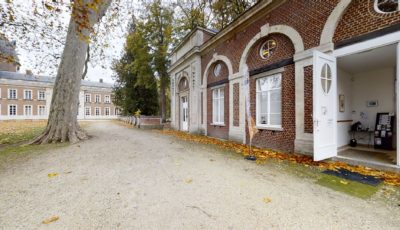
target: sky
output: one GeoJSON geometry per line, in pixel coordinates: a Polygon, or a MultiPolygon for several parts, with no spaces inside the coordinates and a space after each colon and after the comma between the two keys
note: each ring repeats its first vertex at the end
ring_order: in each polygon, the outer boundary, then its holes
{"type": "MultiPolygon", "coordinates": [[[[118,25],[109,32],[104,34],[110,35],[103,38],[107,44],[107,48],[102,49],[105,53],[104,58],[97,57],[98,60],[94,57],[92,62],[90,63],[86,79],[92,81],[98,81],[102,78],[104,82],[113,83],[114,81],[112,77],[114,73],[111,68],[111,64],[114,59],[118,59],[122,54],[125,42],[125,39],[129,22],[131,18],[131,14],[138,4],[138,0],[121,0],[122,7],[120,7],[118,15],[118,25]]],[[[54,77],[57,69],[48,63],[40,63],[39,65],[40,71],[36,66],[38,67],[39,57],[48,51],[52,51],[50,53],[62,54],[62,48],[46,44],[39,39],[36,33],[32,33],[28,32],[26,36],[15,36],[12,32],[4,31],[0,27],[0,32],[5,33],[8,38],[17,42],[17,51],[21,65],[20,72],[24,73],[27,69],[32,70],[34,74],[46,75],[54,77]],[[30,49],[30,42],[40,44],[36,46],[40,48],[40,52],[30,49]]],[[[33,17],[34,23],[40,26],[45,26],[49,21],[42,21],[34,19],[32,11],[32,5],[35,1],[37,5],[43,8],[41,4],[42,0],[14,0],[14,10],[17,18],[20,16],[27,18],[33,17]]],[[[66,9],[62,14],[57,16],[59,18],[55,21],[65,28],[67,28],[69,22],[70,14],[66,9]]],[[[65,41],[65,35],[59,35],[60,40],[65,41]]],[[[6,0],[0,0],[0,5],[5,4],[6,0]]],[[[68,0],[64,0],[64,3],[68,3],[68,0]]],[[[93,51],[91,55],[97,55],[93,51]]],[[[39,12],[42,13],[49,13],[47,12],[39,12]]]]}

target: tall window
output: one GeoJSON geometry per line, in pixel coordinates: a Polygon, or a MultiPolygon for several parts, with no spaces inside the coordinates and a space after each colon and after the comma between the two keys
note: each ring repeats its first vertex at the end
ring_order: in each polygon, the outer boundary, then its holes
{"type": "Polygon", "coordinates": [[[45,91],[38,91],[38,100],[45,100],[46,98],[46,96],[45,91]]]}
{"type": "Polygon", "coordinates": [[[224,88],[213,89],[213,112],[212,110],[213,118],[213,124],[224,124],[224,88]]]}
{"type": "Polygon", "coordinates": [[[105,109],[105,116],[110,116],[110,109],[111,108],[107,107],[105,109]]]}
{"type": "Polygon", "coordinates": [[[27,100],[32,100],[32,90],[24,90],[24,99],[27,100]]]}
{"type": "Polygon", "coordinates": [[[95,101],[96,103],[100,103],[100,95],[95,95],[95,101]]]}
{"type": "Polygon", "coordinates": [[[24,108],[24,115],[27,116],[31,116],[32,114],[32,106],[30,105],[25,105],[24,108]]]}
{"type": "Polygon", "coordinates": [[[105,103],[109,104],[110,102],[110,95],[106,95],[104,101],[105,103]]]}
{"type": "Polygon", "coordinates": [[[86,116],[90,116],[91,114],[91,108],[89,107],[85,107],[85,114],[86,116]]]}
{"type": "Polygon", "coordinates": [[[282,121],[281,112],[282,103],[281,98],[281,74],[277,74],[275,75],[257,79],[256,86],[256,122],[257,126],[277,128],[281,128],[282,121]]]}
{"type": "Polygon", "coordinates": [[[9,89],[8,94],[8,98],[11,99],[17,99],[17,90],[15,89],[9,89]]]}
{"type": "Polygon", "coordinates": [[[86,103],[90,103],[91,101],[91,95],[89,94],[85,94],[85,101],[86,103]]]}
{"type": "Polygon", "coordinates": [[[97,107],[95,109],[95,114],[96,116],[100,116],[100,109],[101,108],[97,107]]]}
{"type": "Polygon", "coordinates": [[[40,116],[44,116],[46,113],[45,106],[43,105],[39,105],[38,108],[38,115],[40,116]]]}
{"type": "Polygon", "coordinates": [[[17,106],[15,105],[9,105],[9,115],[12,116],[16,116],[17,114],[17,106]]]}

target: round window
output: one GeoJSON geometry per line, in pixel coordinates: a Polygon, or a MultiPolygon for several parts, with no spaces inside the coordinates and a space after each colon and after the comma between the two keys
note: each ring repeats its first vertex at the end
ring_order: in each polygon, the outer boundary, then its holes
{"type": "Polygon", "coordinates": [[[374,4],[375,10],[379,13],[391,13],[393,12],[400,11],[400,1],[398,0],[375,0],[375,6],[374,4]]]}
{"type": "Polygon", "coordinates": [[[321,83],[323,91],[326,94],[328,94],[330,91],[332,83],[332,73],[331,68],[328,64],[324,64],[324,65],[321,72],[321,83]]]}
{"type": "Polygon", "coordinates": [[[262,59],[268,59],[272,56],[276,49],[277,45],[276,41],[272,39],[270,40],[268,40],[264,43],[263,44],[260,49],[260,55],[262,59]]]}
{"type": "Polygon", "coordinates": [[[219,62],[214,68],[214,76],[218,77],[221,73],[222,67],[222,66],[219,62]]]}

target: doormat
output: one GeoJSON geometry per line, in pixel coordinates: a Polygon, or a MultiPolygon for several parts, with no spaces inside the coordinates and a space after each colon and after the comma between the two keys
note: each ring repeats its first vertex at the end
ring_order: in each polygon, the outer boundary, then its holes
{"type": "Polygon", "coordinates": [[[357,182],[370,185],[373,186],[378,186],[381,182],[382,184],[382,179],[371,176],[362,175],[362,174],[354,172],[344,169],[341,168],[336,171],[332,170],[327,170],[322,172],[325,174],[330,175],[357,182]]]}

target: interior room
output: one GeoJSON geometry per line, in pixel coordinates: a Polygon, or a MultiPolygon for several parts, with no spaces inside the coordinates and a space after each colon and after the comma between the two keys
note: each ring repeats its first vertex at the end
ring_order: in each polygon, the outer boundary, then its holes
{"type": "Polygon", "coordinates": [[[338,114],[337,118],[338,122],[338,155],[344,157],[369,162],[392,165],[396,164],[396,95],[395,83],[396,79],[396,45],[390,45],[383,47],[374,49],[359,53],[338,58],[338,69],[337,73],[338,81],[338,114]]]}

